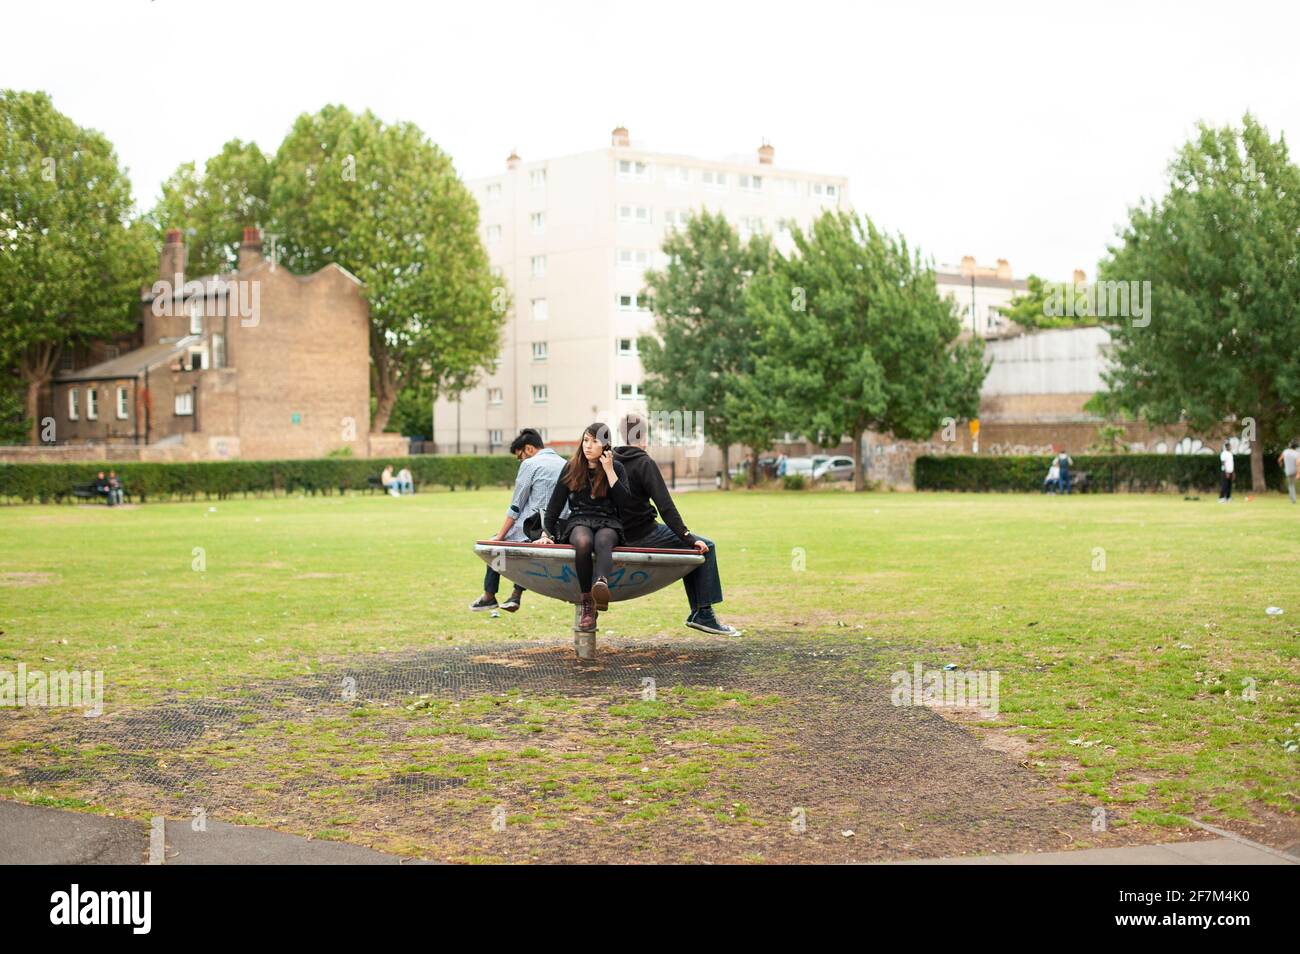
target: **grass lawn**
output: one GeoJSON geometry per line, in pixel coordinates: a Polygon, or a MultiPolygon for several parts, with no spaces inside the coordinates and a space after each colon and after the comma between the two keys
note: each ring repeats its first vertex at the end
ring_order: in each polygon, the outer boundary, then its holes
{"type": "MultiPolygon", "coordinates": [[[[1177,824],[1179,814],[1214,821],[1293,823],[1300,793],[1300,510],[1276,494],[1224,506],[1172,496],[1039,496],[737,492],[683,494],[678,502],[691,526],[717,540],[727,599],[718,614],[756,641],[800,635],[836,647],[871,647],[874,679],[917,664],[1000,672],[1000,715],[970,731],[998,734],[1027,770],[1085,801],[1121,807],[1139,824],[1177,824]]],[[[520,613],[493,618],[465,610],[480,590],[483,567],[469,546],[498,528],[508,496],[500,489],[414,496],[236,500],[107,508],[95,506],[0,506],[0,668],[104,670],[109,708],[145,706],[179,694],[204,695],[315,671],[332,660],[448,645],[550,640],[569,645],[572,608],[529,594],[520,613]]],[[[613,711],[622,729],[604,734],[579,773],[604,790],[631,791],[645,743],[634,729],[659,713],[653,704],[645,712],[613,711]]],[[[684,596],[674,587],[601,616],[601,635],[657,642],[686,641],[684,596]]],[[[383,760],[383,711],[372,718],[334,720],[313,730],[310,751],[288,746],[281,766],[343,751],[356,772],[383,760]]],[[[456,741],[442,763],[422,769],[472,778],[491,756],[492,733],[476,742],[465,715],[432,700],[423,736],[456,741]]],[[[764,731],[740,722],[695,727],[699,741],[742,760],[766,745],[764,731]]],[[[70,713],[0,710],[0,735],[11,753],[24,752],[35,724],[70,713]]],[[[559,724],[585,704],[520,700],[517,723],[559,724]]],[[[346,805],[312,830],[319,837],[349,837],[346,805]]],[[[225,751],[229,762],[259,759],[256,731],[225,751]]],[[[719,700],[669,697],[663,707],[711,712],[719,700]]],[[[0,779],[0,794],[37,801],[50,795],[0,779]]],[[[713,794],[701,803],[735,821],[738,809],[713,794]]],[[[726,704],[757,713],[771,701],[737,696],[726,704]]],[[[653,816],[676,803],[643,799],[636,811],[653,816]]],[[[690,759],[673,764],[688,786],[690,759]]],[[[470,709],[516,703],[467,700],[470,709]]],[[[531,780],[559,784],[555,772],[531,780]]]]}

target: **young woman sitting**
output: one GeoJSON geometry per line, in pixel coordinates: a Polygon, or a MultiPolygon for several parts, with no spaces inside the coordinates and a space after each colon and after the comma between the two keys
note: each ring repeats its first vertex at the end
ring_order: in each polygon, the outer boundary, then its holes
{"type": "Polygon", "coordinates": [[[610,429],[605,424],[594,423],[584,431],[580,445],[566,465],[554,489],[543,519],[544,531],[538,542],[568,543],[575,548],[575,568],[581,592],[579,630],[590,632],[596,629],[597,612],[608,609],[609,591],[608,578],[613,568],[612,550],[623,542],[623,527],[618,507],[630,504],[624,467],[613,459],[610,429]],[[563,532],[558,532],[558,520],[566,502],[570,508],[563,532]]]}

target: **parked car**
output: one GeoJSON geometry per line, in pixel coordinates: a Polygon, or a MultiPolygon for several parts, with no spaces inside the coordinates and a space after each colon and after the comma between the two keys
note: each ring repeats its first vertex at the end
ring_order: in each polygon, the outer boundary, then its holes
{"type": "Polygon", "coordinates": [[[807,457],[788,457],[786,463],[786,475],[802,475],[808,478],[812,477],[815,465],[815,458],[807,457]]]}
{"type": "Polygon", "coordinates": [[[854,463],[852,458],[837,456],[823,459],[821,463],[815,464],[812,475],[815,480],[852,480],[854,475],[854,463]]]}

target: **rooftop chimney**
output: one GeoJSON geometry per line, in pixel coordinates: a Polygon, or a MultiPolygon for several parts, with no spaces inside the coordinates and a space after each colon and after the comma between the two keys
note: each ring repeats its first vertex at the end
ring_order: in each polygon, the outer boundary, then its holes
{"type": "Polygon", "coordinates": [[[960,265],[961,269],[961,273],[963,277],[970,277],[974,275],[976,270],[976,262],[974,256],[968,255],[962,257],[960,265]]]}
{"type": "Polygon", "coordinates": [[[507,169],[512,170],[516,169],[520,161],[520,157],[515,149],[512,149],[511,153],[507,158],[507,169]]]}
{"type": "Polygon", "coordinates": [[[1008,260],[1000,258],[996,260],[996,274],[998,279],[1008,280],[1012,280],[1012,272],[1008,260]]]}
{"type": "Polygon", "coordinates": [[[612,131],[611,138],[612,145],[616,147],[626,147],[630,145],[629,131],[626,127],[619,125],[612,131]]]}
{"type": "Polygon", "coordinates": [[[1074,269],[1073,274],[1073,283],[1077,286],[1086,284],[1086,274],[1084,270],[1080,269],[1074,269]]]}
{"type": "Polygon", "coordinates": [[[251,269],[263,261],[263,245],[259,230],[255,227],[244,227],[243,232],[243,237],[238,254],[238,263],[237,267],[240,272],[251,269]]]}
{"type": "Polygon", "coordinates": [[[161,279],[170,282],[176,279],[178,275],[183,277],[185,262],[185,246],[181,230],[173,228],[166,232],[165,243],[161,252],[159,274],[161,279]]]}
{"type": "Polygon", "coordinates": [[[757,150],[758,160],[759,164],[769,165],[773,163],[774,155],[774,148],[765,139],[757,150]]]}

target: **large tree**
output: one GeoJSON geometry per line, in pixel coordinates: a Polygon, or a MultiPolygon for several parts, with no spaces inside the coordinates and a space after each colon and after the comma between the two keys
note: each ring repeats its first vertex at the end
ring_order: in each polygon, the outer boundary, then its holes
{"type": "Polygon", "coordinates": [[[478,236],[478,205],[456,174],[450,158],[411,123],[384,124],[371,111],[355,115],[342,106],[328,106],[315,114],[299,116],[274,158],[269,210],[272,231],[279,235],[285,265],[299,271],[314,271],[334,261],[361,279],[370,308],[373,413],[371,431],[384,431],[400,390],[417,382],[440,394],[454,382],[473,381],[476,372],[487,369],[498,352],[501,328],[510,302],[490,271],[487,256],[478,236]]]}
{"type": "Polygon", "coordinates": [[[1249,113],[1240,128],[1200,126],[1197,136],[1184,146],[1170,165],[1168,192],[1160,201],[1147,200],[1131,210],[1128,223],[1099,271],[1106,281],[1150,282],[1150,320],[1117,323],[1112,329],[1115,364],[1107,376],[1106,407],[1136,414],[1156,425],[1182,424],[1203,435],[1249,435],[1251,418],[1256,438],[1250,442],[1252,484],[1256,493],[1264,489],[1264,446],[1275,447],[1300,432],[1300,191],[1300,168],[1290,160],[1284,139],[1274,139],[1249,113]]]}
{"type": "Polygon", "coordinates": [[[38,401],[66,349],[129,331],[136,322],[141,284],[149,277],[153,255],[148,228],[130,221],[133,207],[129,182],[108,140],[100,133],[80,127],[56,109],[46,93],[0,90],[0,365],[20,377],[23,394],[23,411],[32,443],[39,436],[38,401]]]}
{"type": "Polygon", "coordinates": [[[744,242],[724,216],[703,210],[689,218],[685,227],[668,234],[661,248],[669,259],[666,269],[647,272],[645,280],[655,314],[654,334],[641,337],[638,343],[649,403],[653,409],[667,413],[681,411],[691,419],[701,413],[705,437],[724,451],[724,485],[729,486],[729,444],[742,439],[756,440],[752,427],[742,436],[728,407],[728,395],[735,401],[735,387],[753,367],[756,334],[745,300],[745,286],[755,272],[764,268],[772,253],[769,240],[757,235],[744,242]]]}
{"type": "Polygon", "coordinates": [[[186,235],[187,273],[193,277],[224,273],[235,266],[244,226],[263,226],[267,220],[271,165],[257,145],[235,139],[225,144],[220,152],[205,163],[201,173],[193,162],[184,163],[163,183],[160,198],[148,218],[157,230],[157,243],[162,244],[167,229],[178,228],[186,235]]]}
{"type": "Polygon", "coordinates": [[[824,446],[834,446],[846,437],[852,441],[856,490],[865,489],[861,440],[867,430],[890,433],[901,439],[923,439],[935,433],[944,417],[973,417],[978,411],[980,387],[985,374],[982,340],[958,341],[962,329],[953,303],[939,295],[932,269],[901,238],[878,230],[871,221],[842,211],[828,212],[813,222],[810,231],[793,230],[795,248],[790,256],[778,256],[771,270],[758,276],[750,287],[751,309],[760,316],[763,347],[756,375],[789,430],[798,430],[824,446]]]}

